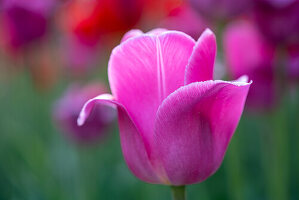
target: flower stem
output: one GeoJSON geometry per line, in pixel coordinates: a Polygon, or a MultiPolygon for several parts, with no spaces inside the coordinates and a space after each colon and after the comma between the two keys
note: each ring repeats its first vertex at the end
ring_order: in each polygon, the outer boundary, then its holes
{"type": "Polygon", "coordinates": [[[172,196],[173,200],[186,200],[185,190],[185,186],[171,186],[172,196]]]}

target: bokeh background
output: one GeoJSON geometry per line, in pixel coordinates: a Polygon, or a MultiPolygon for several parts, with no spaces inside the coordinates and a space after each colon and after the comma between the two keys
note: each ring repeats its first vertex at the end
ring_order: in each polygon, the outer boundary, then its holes
{"type": "Polygon", "coordinates": [[[299,199],[299,0],[117,0],[0,0],[0,194],[0,199],[61,200],[125,199],[136,200],[170,199],[170,191],[167,186],[153,185],[142,182],[131,174],[122,158],[115,110],[99,107],[85,126],[80,128],[76,126],[76,119],[82,106],[86,100],[102,93],[109,92],[107,73],[108,60],[112,49],[119,44],[124,33],[131,29],[138,28],[145,32],[157,27],[183,31],[197,40],[204,29],[208,27],[216,33],[218,46],[215,74],[216,79],[232,80],[246,73],[253,82],[242,118],[229,147],[223,163],[218,172],[203,183],[192,185],[187,188],[188,199],[215,200],[263,200],[276,200],[299,199]]]}

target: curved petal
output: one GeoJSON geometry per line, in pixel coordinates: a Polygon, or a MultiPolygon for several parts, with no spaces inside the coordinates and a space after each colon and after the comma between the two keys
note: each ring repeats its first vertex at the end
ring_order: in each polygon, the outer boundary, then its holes
{"type": "Polygon", "coordinates": [[[191,184],[203,181],[215,172],[218,168],[222,161],[229,142],[236,128],[242,113],[247,94],[251,83],[218,81],[208,81],[193,83],[182,87],[167,97],[163,102],[158,111],[155,125],[154,146],[156,155],[162,164],[172,185],[180,185],[191,184]]]}
{"type": "Polygon", "coordinates": [[[110,58],[108,70],[109,80],[112,92],[116,100],[122,104],[127,110],[146,141],[150,140],[153,134],[154,121],[157,109],[164,98],[184,84],[184,72],[195,42],[192,38],[183,33],[174,31],[168,31],[159,35],[147,34],[130,39],[120,45],[114,49],[110,58]]]}
{"type": "Polygon", "coordinates": [[[85,121],[91,113],[95,105],[99,103],[104,104],[118,108],[118,116],[120,135],[121,144],[124,157],[128,166],[134,175],[142,180],[146,182],[153,183],[161,183],[157,177],[149,160],[143,140],[139,132],[134,123],[131,119],[126,110],[119,102],[115,101],[112,95],[107,94],[103,94],[89,100],[83,107],[78,119],[78,125],[83,125],[85,121]]]}
{"type": "Polygon", "coordinates": [[[185,85],[189,84],[189,83],[202,81],[213,80],[213,73],[216,54],[216,38],[214,34],[210,29],[206,29],[199,38],[195,46],[186,69],[185,76],[185,85]]]}

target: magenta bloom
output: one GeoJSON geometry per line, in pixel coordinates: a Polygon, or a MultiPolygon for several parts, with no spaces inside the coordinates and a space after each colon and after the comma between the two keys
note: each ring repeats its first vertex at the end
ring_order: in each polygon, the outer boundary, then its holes
{"type": "Polygon", "coordinates": [[[240,22],[235,22],[229,25],[225,31],[223,41],[225,56],[230,75],[233,79],[234,78],[247,74],[251,80],[253,80],[254,84],[249,92],[248,97],[247,105],[251,107],[260,109],[265,108],[269,108],[273,105],[275,98],[274,68],[274,48],[265,41],[254,25],[246,21],[238,21],[240,22]]]}
{"type": "Polygon", "coordinates": [[[21,0],[3,0],[3,15],[4,27],[5,35],[9,38],[7,38],[9,45],[13,48],[18,48],[33,42],[37,40],[42,38],[46,34],[48,27],[48,20],[50,12],[53,8],[54,4],[54,0],[31,0],[27,1],[21,0]]]}
{"type": "Polygon", "coordinates": [[[226,149],[240,119],[250,84],[243,80],[230,82],[218,80],[213,81],[213,69],[216,51],[216,43],[214,34],[209,30],[205,31],[196,43],[189,35],[180,32],[158,29],[145,34],[138,30],[134,30],[125,35],[122,43],[113,50],[110,58],[108,70],[109,81],[113,96],[109,94],[100,95],[88,101],[84,106],[78,119],[78,124],[83,125],[96,103],[109,104],[117,106],[121,143],[124,157],[131,171],[141,180],[152,183],[178,185],[192,184],[203,181],[213,174],[219,167],[223,159],[226,149]]]}
{"type": "Polygon", "coordinates": [[[238,15],[239,15],[251,8],[253,0],[189,0],[189,1],[194,8],[202,15],[210,19],[217,20],[226,20],[238,15]]]}
{"type": "Polygon", "coordinates": [[[95,108],[86,122],[83,126],[77,126],[77,119],[79,115],[80,111],[84,104],[87,100],[107,91],[103,84],[97,83],[93,83],[95,84],[90,84],[84,87],[77,85],[72,85],[66,92],[63,96],[55,105],[53,115],[54,113],[54,119],[57,123],[59,127],[67,136],[69,138],[80,144],[87,144],[94,143],[100,140],[104,136],[107,129],[116,116],[115,110],[103,105],[96,106],[95,108]]]}
{"type": "Polygon", "coordinates": [[[256,0],[256,5],[254,10],[255,16],[255,20],[258,27],[265,37],[267,39],[275,44],[290,43],[299,42],[299,0],[256,0]]]}

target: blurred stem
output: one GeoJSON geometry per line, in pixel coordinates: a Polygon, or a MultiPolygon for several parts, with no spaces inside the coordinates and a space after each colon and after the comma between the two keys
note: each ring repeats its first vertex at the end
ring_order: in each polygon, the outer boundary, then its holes
{"type": "MultiPolygon", "coordinates": [[[[295,126],[295,133],[296,137],[295,142],[296,147],[297,147],[294,152],[297,156],[297,158],[295,158],[296,162],[297,162],[295,166],[297,166],[297,168],[295,168],[297,173],[297,179],[296,177],[297,185],[299,185],[299,169],[298,171],[299,167],[299,152],[298,154],[299,150],[299,123],[295,121],[296,125],[295,126]]],[[[295,116],[295,119],[298,119],[299,117],[299,88],[296,93],[296,97],[295,101],[298,103],[295,104],[295,108],[298,108],[294,110],[296,114],[292,116],[295,116]]],[[[297,192],[297,198],[299,198],[299,194],[297,192]]]]}
{"type": "Polygon", "coordinates": [[[272,131],[266,135],[264,143],[264,157],[265,169],[267,184],[268,199],[274,200],[289,199],[289,149],[288,151],[289,143],[289,136],[287,126],[287,115],[285,107],[281,106],[270,118],[270,122],[269,125],[272,126],[272,131]]]}
{"type": "Polygon", "coordinates": [[[185,190],[185,186],[171,186],[172,196],[173,200],[184,200],[186,199],[185,190]]]}
{"type": "Polygon", "coordinates": [[[229,147],[229,151],[227,153],[225,163],[225,167],[228,178],[229,183],[227,185],[230,197],[230,199],[235,200],[244,199],[243,193],[244,194],[243,188],[244,186],[244,180],[242,174],[242,164],[240,160],[241,156],[240,154],[241,150],[239,143],[240,141],[238,132],[242,132],[241,131],[237,131],[229,147]]]}

